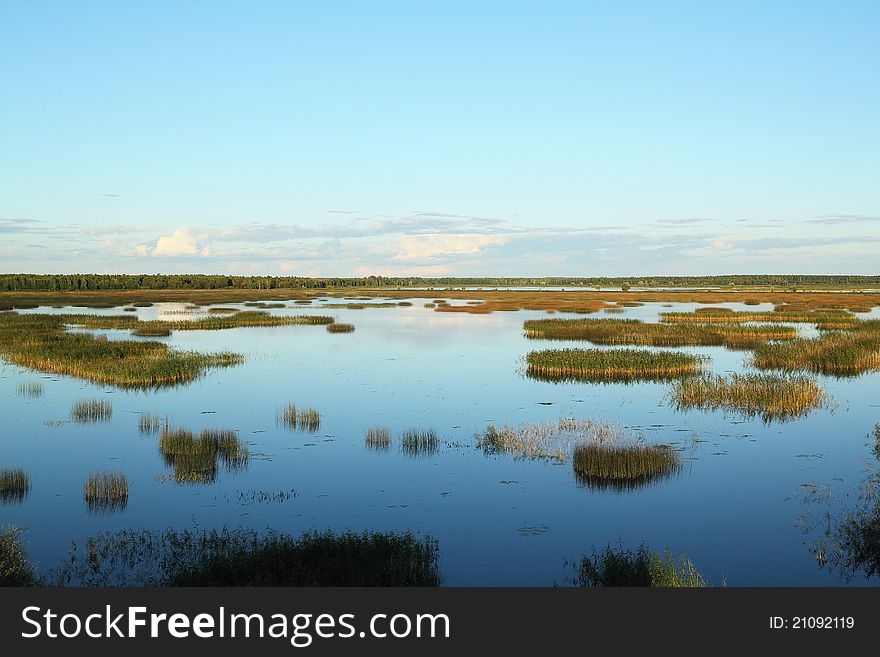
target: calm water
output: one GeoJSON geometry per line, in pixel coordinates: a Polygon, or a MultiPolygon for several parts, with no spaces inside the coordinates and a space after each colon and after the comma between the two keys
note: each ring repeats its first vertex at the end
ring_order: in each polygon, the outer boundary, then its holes
{"type": "MultiPolygon", "coordinates": [[[[181,349],[239,351],[248,357],[242,366],[212,371],[189,385],[152,392],[126,391],[0,364],[0,399],[4,420],[0,442],[0,467],[23,467],[32,475],[32,493],[23,503],[0,505],[0,524],[17,523],[28,530],[29,554],[46,570],[68,553],[69,544],[100,531],[124,528],[268,527],[296,534],[306,529],[403,530],[432,534],[439,540],[444,583],[450,585],[549,585],[566,577],[563,561],[610,543],[686,552],[710,582],[737,585],[829,585],[842,583],[838,575],[819,568],[808,548],[802,521],[805,485],[829,486],[837,498],[856,493],[873,458],[865,436],[880,419],[880,373],[847,380],[819,377],[835,405],[793,422],[769,424],[720,412],[676,411],[669,402],[666,384],[555,384],[523,378],[521,360],[530,349],[568,346],[524,339],[521,328],[524,319],[546,317],[538,312],[499,312],[487,315],[439,313],[423,308],[424,299],[414,299],[412,307],[352,310],[298,306],[270,313],[333,315],[358,327],[354,334],[328,334],[321,325],[175,332],[166,342],[181,349]],[[555,420],[563,416],[611,421],[644,433],[648,440],[685,448],[686,465],[680,476],[631,492],[600,492],[577,486],[569,463],[562,465],[485,455],[474,447],[474,435],[488,425],[555,420]],[[173,425],[197,431],[207,427],[234,428],[249,445],[253,457],[246,472],[220,472],[216,484],[179,485],[167,480],[156,436],[140,436],[137,424],[141,411],[169,418],[173,425]],[[432,427],[444,438],[439,452],[416,460],[399,452],[396,443],[386,454],[365,450],[363,431],[376,425],[390,427],[395,435],[409,427],[432,427]],[[131,486],[127,509],[107,516],[88,513],[81,491],[89,471],[123,470],[131,486]],[[275,425],[275,410],[288,401],[320,410],[322,422],[317,434],[290,432],[275,425]],[[113,400],[113,421],[91,425],[66,424],[73,401],[97,397],[113,400]],[[298,496],[285,502],[253,503],[251,493],[296,489],[298,496]],[[24,381],[41,381],[46,392],[37,400],[17,396],[16,387],[24,381]]],[[[749,353],[704,347],[684,350],[709,355],[714,372],[744,371],[749,353]]],[[[660,311],[693,309],[697,304],[647,304],[617,316],[655,321],[660,311]]],[[[137,310],[140,318],[152,319],[181,305],[162,304],[137,310]]],[[[126,332],[108,332],[108,337],[129,337],[126,332]]],[[[120,310],[75,311],[116,314],[120,310]]]]}

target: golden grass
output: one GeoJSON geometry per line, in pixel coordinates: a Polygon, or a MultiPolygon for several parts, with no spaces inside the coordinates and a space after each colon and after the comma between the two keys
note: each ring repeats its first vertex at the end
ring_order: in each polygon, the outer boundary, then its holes
{"type": "Polygon", "coordinates": [[[622,381],[647,380],[660,380],[694,374],[701,370],[705,359],[698,356],[677,352],[628,349],[557,349],[530,352],[526,357],[527,373],[530,377],[545,380],[622,381]]]}
{"type": "Polygon", "coordinates": [[[880,370],[880,320],[863,321],[856,329],[843,332],[827,333],[815,338],[802,338],[786,344],[767,345],[756,350],[753,360],[754,365],[761,369],[774,369],[788,371],[803,370],[833,375],[843,376],[856,375],[864,372],[880,370]]]}
{"type": "Polygon", "coordinates": [[[104,512],[121,511],[128,505],[129,489],[127,480],[124,473],[106,472],[90,474],[84,488],[84,496],[88,509],[93,512],[104,512]]]}

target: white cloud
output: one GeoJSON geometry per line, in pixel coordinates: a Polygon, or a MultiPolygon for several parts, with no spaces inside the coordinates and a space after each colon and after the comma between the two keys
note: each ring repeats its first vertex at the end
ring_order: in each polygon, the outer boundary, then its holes
{"type": "Polygon", "coordinates": [[[426,234],[424,235],[409,235],[401,237],[391,243],[390,248],[397,252],[391,257],[396,260],[413,261],[422,261],[451,256],[474,255],[488,248],[497,247],[506,244],[509,240],[508,236],[500,235],[472,234],[426,234]]]}
{"type": "Polygon", "coordinates": [[[189,256],[210,256],[210,247],[203,245],[207,234],[203,231],[199,231],[186,227],[181,227],[176,229],[169,235],[159,237],[155,247],[151,250],[152,256],[166,256],[170,257],[189,256]]]}

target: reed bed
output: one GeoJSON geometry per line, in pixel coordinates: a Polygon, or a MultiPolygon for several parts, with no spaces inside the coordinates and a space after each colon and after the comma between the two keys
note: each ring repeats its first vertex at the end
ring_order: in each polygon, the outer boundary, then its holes
{"type": "Polygon", "coordinates": [[[244,305],[250,307],[262,309],[277,309],[286,308],[286,304],[278,302],[245,302],[244,305]]]}
{"type": "Polygon", "coordinates": [[[795,327],[775,324],[754,325],[700,324],[667,324],[647,323],[634,319],[555,319],[527,320],[523,326],[526,336],[533,339],[568,340],[587,340],[595,344],[670,347],[693,346],[725,346],[729,348],[754,348],[771,340],[793,340],[798,334],[795,327]]]}
{"type": "Polygon", "coordinates": [[[208,314],[231,314],[235,313],[240,312],[239,309],[234,308],[230,307],[212,307],[208,309],[208,314]]]}
{"type": "Polygon", "coordinates": [[[106,400],[79,400],[72,406],[70,415],[72,420],[77,423],[94,423],[108,421],[112,418],[113,411],[111,402],[106,400]]]}
{"type": "Polygon", "coordinates": [[[29,494],[31,489],[31,482],[29,474],[24,470],[20,468],[2,468],[0,471],[0,503],[6,504],[23,502],[29,494]]]}
{"type": "Polygon", "coordinates": [[[124,473],[110,472],[90,474],[84,487],[84,495],[86,504],[90,512],[113,512],[125,510],[129,496],[129,486],[124,473]]]}
{"type": "MultiPolygon", "coordinates": [[[[131,388],[150,388],[187,382],[197,378],[210,368],[234,365],[243,361],[242,355],[228,352],[209,354],[177,351],[160,342],[135,340],[108,340],[82,333],[70,333],[65,330],[67,315],[25,315],[13,313],[0,315],[0,356],[17,365],[44,372],[69,375],[96,382],[131,388]]],[[[103,324],[118,322],[118,318],[107,316],[102,318],[78,320],[91,328],[114,328],[103,324]]],[[[129,317],[131,324],[136,324],[138,320],[129,317]]]]}
{"type": "Polygon", "coordinates": [[[826,403],[826,394],[814,379],[793,375],[733,374],[729,376],[706,376],[681,380],[674,384],[672,395],[679,409],[721,409],[737,412],[747,416],[760,416],[766,422],[787,420],[803,416],[826,403]]]}
{"type": "Polygon", "coordinates": [[[239,438],[235,431],[226,429],[205,429],[198,436],[186,429],[171,429],[167,428],[162,430],[159,442],[159,451],[167,467],[173,468],[174,481],[178,483],[195,484],[214,483],[221,465],[229,472],[242,471],[248,467],[250,460],[250,450],[239,438]]]}
{"type": "Polygon", "coordinates": [[[591,555],[583,557],[574,564],[574,583],[576,587],[707,587],[706,581],[690,560],[683,553],[676,560],[668,550],[662,554],[650,551],[643,543],[635,552],[617,547],[608,546],[600,552],[593,550],[591,555]]]}
{"type": "Polygon", "coordinates": [[[530,352],[526,357],[527,375],[534,379],[557,381],[614,381],[661,380],[699,373],[704,361],[701,357],[678,352],[637,350],[631,349],[556,349],[530,352]]]}
{"type": "Polygon", "coordinates": [[[425,457],[430,456],[436,453],[439,447],[439,437],[435,430],[429,428],[425,429],[411,428],[402,432],[401,437],[401,449],[404,454],[413,457],[425,457]]]}
{"type": "Polygon", "coordinates": [[[334,323],[326,325],[326,330],[331,333],[351,333],[355,331],[355,325],[348,323],[334,323]]]}
{"type": "Polygon", "coordinates": [[[208,531],[168,530],[159,532],[144,530],[128,530],[101,533],[73,546],[70,555],[49,574],[50,583],[59,586],[163,586],[424,586],[440,586],[438,541],[430,537],[418,538],[411,533],[377,532],[352,533],[309,532],[297,537],[269,530],[261,533],[249,528],[229,529],[208,531]]]}
{"type": "Polygon", "coordinates": [[[757,368],[790,371],[808,371],[837,376],[853,376],[869,371],[880,370],[880,320],[863,321],[855,330],[845,332],[824,334],[815,338],[801,338],[785,344],[768,344],[757,349],[753,358],[753,363],[757,368]]]}
{"type": "Polygon", "coordinates": [[[0,587],[19,587],[32,586],[37,583],[36,570],[32,563],[28,559],[22,538],[22,531],[16,526],[0,526],[0,587]]]}
{"type": "Polygon", "coordinates": [[[276,412],[276,422],[293,431],[299,431],[315,433],[319,430],[321,421],[320,414],[315,408],[297,408],[295,404],[289,402],[276,412]]]}
{"type": "Polygon", "coordinates": [[[124,307],[123,310],[125,312],[137,312],[137,308],[133,307],[134,306],[130,306],[128,307],[124,307]]]}
{"type": "Polygon", "coordinates": [[[606,490],[633,490],[677,474],[682,466],[680,454],[667,445],[651,445],[639,443],[622,445],[589,443],[575,446],[573,457],[573,467],[575,478],[579,485],[593,489],[606,490]]]}
{"type": "Polygon", "coordinates": [[[38,398],[42,396],[44,392],[44,388],[41,382],[27,381],[25,382],[19,383],[16,389],[17,395],[26,398],[38,398]]]}
{"type": "Polygon", "coordinates": [[[140,337],[166,337],[172,335],[172,330],[166,326],[152,325],[148,325],[135,328],[130,331],[132,335],[140,337]]]}
{"type": "MultiPolygon", "coordinates": [[[[140,433],[149,435],[158,434],[164,422],[156,415],[148,413],[141,413],[139,419],[139,429],[140,433]]],[[[166,428],[168,424],[167,417],[164,421],[166,428]]]]}
{"type": "Polygon", "coordinates": [[[516,427],[505,425],[497,429],[492,424],[482,433],[476,435],[476,446],[486,454],[511,454],[517,459],[566,461],[574,445],[579,443],[604,444],[612,444],[631,439],[631,435],[622,426],[588,419],[562,418],[558,420],[536,423],[524,423],[516,427]]]}
{"type": "Polygon", "coordinates": [[[860,320],[852,313],[844,310],[805,310],[793,311],[789,310],[760,312],[761,311],[733,311],[728,309],[716,308],[691,313],[681,312],[665,312],[660,315],[661,322],[668,323],[740,323],[753,322],[776,323],[799,323],[826,324],[830,323],[851,328],[856,326],[860,320]]]}
{"type": "Polygon", "coordinates": [[[388,451],[391,444],[391,432],[389,428],[385,427],[374,427],[366,430],[364,441],[367,448],[374,451],[388,451]]]}

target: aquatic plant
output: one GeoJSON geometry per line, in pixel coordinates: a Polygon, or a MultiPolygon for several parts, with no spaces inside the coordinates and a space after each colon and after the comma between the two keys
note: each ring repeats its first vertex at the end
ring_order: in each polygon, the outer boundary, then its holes
{"type": "Polygon", "coordinates": [[[84,495],[86,504],[90,512],[112,512],[124,510],[128,502],[129,492],[127,479],[123,473],[111,472],[90,474],[84,487],[84,495]]]}
{"type": "Polygon", "coordinates": [[[699,408],[706,409],[722,409],[738,412],[747,416],[761,416],[766,423],[775,420],[782,421],[802,416],[826,403],[826,394],[814,379],[801,376],[787,376],[751,374],[733,374],[729,376],[706,376],[681,380],[673,383],[672,396],[679,409],[699,408]]]}
{"type": "Polygon", "coordinates": [[[347,532],[336,534],[329,532],[309,532],[297,537],[269,530],[263,534],[247,528],[225,529],[209,531],[167,530],[161,532],[134,530],[101,533],[73,546],[69,557],[50,573],[50,582],[62,586],[432,586],[440,585],[439,548],[436,540],[429,536],[419,539],[411,533],[347,532]]]}
{"type": "Polygon", "coordinates": [[[276,422],[284,426],[290,430],[297,430],[315,433],[320,427],[320,414],[315,408],[306,408],[298,409],[293,403],[289,402],[276,412],[276,422]]]}
{"type": "Polygon", "coordinates": [[[681,470],[681,459],[679,453],[667,445],[650,445],[641,443],[627,444],[612,444],[589,443],[576,445],[572,459],[575,478],[579,485],[595,489],[631,490],[670,476],[681,470]]]}
{"type": "Polygon", "coordinates": [[[128,306],[130,307],[124,307],[123,310],[125,312],[136,312],[137,310],[138,309],[132,306],[128,306]]]}
{"type": "Polygon", "coordinates": [[[421,429],[415,428],[405,429],[401,434],[401,449],[407,456],[416,457],[429,456],[434,454],[438,450],[439,444],[439,438],[435,430],[428,428],[421,429]]]}
{"type": "Polygon", "coordinates": [[[768,344],[756,350],[753,361],[754,365],[761,369],[775,369],[787,371],[804,370],[839,376],[856,375],[867,371],[880,370],[880,320],[864,321],[854,330],[837,333],[827,333],[814,338],[801,338],[785,344],[768,344]]]}
{"type": "Polygon", "coordinates": [[[6,504],[23,502],[27,497],[31,489],[31,482],[30,477],[26,471],[20,468],[2,468],[0,471],[0,503],[6,504]]]}
{"type": "MultiPolygon", "coordinates": [[[[139,431],[143,434],[154,434],[158,433],[162,425],[162,421],[158,416],[145,412],[140,414],[139,421],[139,431]]],[[[167,417],[164,424],[167,426],[167,417]]]]}
{"type": "Polygon", "coordinates": [[[18,395],[22,397],[31,398],[38,398],[43,395],[44,389],[42,383],[31,381],[27,381],[25,382],[19,383],[16,389],[18,395]]]}
{"type": "Polygon", "coordinates": [[[79,400],[71,407],[71,418],[74,422],[81,423],[93,423],[111,420],[113,411],[111,402],[106,400],[79,400]]]}
{"type": "Polygon", "coordinates": [[[852,313],[842,310],[775,310],[770,312],[750,311],[734,311],[724,308],[708,308],[691,313],[679,312],[671,312],[661,313],[660,318],[662,322],[671,323],[733,323],[756,322],[810,323],[817,324],[832,322],[840,325],[855,326],[859,320],[852,313]]]}
{"type": "Polygon", "coordinates": [[[391,431],[386,427],[373,427],[366,431],[364,440],[366,448],[377,451],[387,451],[391,443],[391,431]]]}
{"type": "Polygon", "coordinates": [[[28,559],[21,535],[21,530],[15,526],[0,527],[0,587],[17,587],[32,586],[36,583],[36,570],[33,564],[28,559]]]}
{"type": "Polygon", "coordinates": [[[582,587],[706,587],[707,583],[689,559],[683,554],[676,560],[668,550],[663,555],[653,552],[643,544],[636,551],[608,546],[599,553],[593,548],[591,555],[582,557],[574,566],[574,585],[582,587]]]}
{"type": "Polygon", "coordinates": [[[160,433],[159,450],[167,467],[173,468],[174,480],[178,483],[213,483],[216,479],[218,470],[221,463],[230,473],[242,470],[249,466],[250,454],[248,447],[240,441],[235,431],[226,429],[204,429],[199,436],[186,429],[174,429],[166,428],[160,433]]]}
{"type": "Polygon", "coordinates": [[[335,323],[326,325],[326,330],[331,333],[349,333],[354,332],[355,328],[354,324],[342,323],[335,323]]]}
{"type": "MultiPolygon", "coordinates": [[[[134,388],[145,388],[176,384],[192,380],[210,368],[238,364],[244,359],[241,355],[227,352],[208,354],[177,351],[160,342],[136,340],[112,340],[100,339],[88,334],[67,332],[64,315],[18,314],[0,314],[0,356],[17,365],[45,372],[69,375],[96,382],[134,388]]],[[[83,324],[104,328],[113,328],[118,318],[95,316],[95,319],[82,319],[83,324]]],[[[136,318],[127,317],[132,323],[137,324],[136,318]]]]}
{"type": "Polygon", "coordinates": [[[212,307],[208,309],[208,314],[230,314],[240,312],[239,309],[234,308],[230,307],[212,307]]]}
{"type": "Polygon", "coordinates": [[[753,348],[772,340],[793,340],[798,334],[795,327],[776,324],[753,325],[721,324],[667,324],[647,323],[634,319],[547,319],[526,321],[523,326],[526,336],[535,339],[572,340],[588,340],[596,344],[610,345],[657,346],[675,347],[688,346],[708,346],[721,345],[733,348],[753,348]]]}
{"type": "Polygon", "coordinates": [[[155,325],[146,325],[144,326],[140,326],[131,330],[132,335],[140,337],[165,337],[170,336],[172,332],[171,329],[165,326],[155,325]]]}
{"type": "Polygon", "coordinates": [[[530,377],[543,380],[619,381],[667,379],[697,373],[705,360],[698,356],[677,352],[624,349],[607,350],[603,349],[556,349],[530,352],[526,357],[527,373],[530,377]]]}

